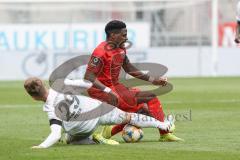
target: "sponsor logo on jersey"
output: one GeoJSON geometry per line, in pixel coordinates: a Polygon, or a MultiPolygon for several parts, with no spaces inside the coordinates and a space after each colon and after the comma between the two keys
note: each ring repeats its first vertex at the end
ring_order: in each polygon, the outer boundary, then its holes
{"type": "Polygon", "coordinates": [[[92,57],[91,62],[90,61],[91,66],[95,66],[95,67],[99,65],[100,63],[100,58],[96,57],[92,57]]]}

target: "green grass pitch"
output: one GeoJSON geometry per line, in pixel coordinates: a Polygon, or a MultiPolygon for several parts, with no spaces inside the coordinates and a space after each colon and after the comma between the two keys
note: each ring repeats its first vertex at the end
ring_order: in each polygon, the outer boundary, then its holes
{"type": "Polygon", "coordinates": [[[36,150],[29,149],[31,146],[39,144],[49,133],[49,129],[47,116],[42,110],[42,103],[36,103],[23,91],[22,82],[0,82],[0,160],[6,160],[10,159],[15,160],[62,160],[78,160],[82,159],[89,160],[128,159],[133,160],[137,159],[152,160],[156,159],[161,160],[176,160],[181,159],[185,160],[234,159],[240,159],[240,78],[174,78],[169,80],[174,86],[174,90],[167,94],[159,97],[163,104],[165,113],[172,113],[176,115],[178,119],[176,123],[177,128],[175,134],[180,137],[185,139],[185,142],[179,143],[164,143],[158,142],[159,135],[157,129],[144,129],[144,137],[141,142],[133,144],[127,144],[123,142],[120,135],[113,137],[122,143],[118,146],[96,145],[88,145],[76,146],[59,143],[48,149],[36,150]]]}

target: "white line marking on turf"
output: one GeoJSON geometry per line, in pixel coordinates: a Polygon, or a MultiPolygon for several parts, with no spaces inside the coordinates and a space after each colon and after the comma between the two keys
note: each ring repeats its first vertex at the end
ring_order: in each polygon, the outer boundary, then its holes
{"type": "Polygon", "coordinates": [[[0,109],[3,108],[28,108],[39,107],[42,105],[33,105],[25,104],[27,105],[23,104],[12,104],[10,105],[0,105],[0,109]]]}
{"type": "Polygon", "coordinates": [[[195,104],[202,103],[240,103],[240,99],[222,99],[220,100],[200,100],[184,101],[163,101],[163,103],[168,104],[180,104],[193,103],[197,103],[195,104]]]}
{"type": "MultiPolygon", "coordinates": [[[[194,104],[203,103],[240,103],[240,99],[223,99],[219,100],[200,100],[184,101],[163,101],[163,103],[168,104],[187,104],[196,103],[194,104]]],[[[10,104],[8,105],[0,105],[0,109],[3,108],[27,108],[38,107],[42,107],[42,105],[36,104],[37,105],[31,104],[33,105],[27,104],[10,104]]]]}

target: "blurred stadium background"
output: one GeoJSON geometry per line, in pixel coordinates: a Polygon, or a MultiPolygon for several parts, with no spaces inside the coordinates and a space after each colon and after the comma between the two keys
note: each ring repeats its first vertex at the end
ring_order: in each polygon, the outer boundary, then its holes
{"type": "MultiPolygon", "coordinates": [[[[237,0],[137,0],[106,1],[100,0],[0,0],[0,118],[0,160],[40,160],[44,159],[51,160],[77,160],[81,159],[94,160],[118,159],[139,160],[154,159],[169,160],[182,159],[186,160],[219,159],[239,159],[240,155],[239,149],[240,139],[239,121],[240,105],[240,65],[239,61],[240,57],[239,49],[233,41],[236,24],[235,20],[237,0]],[[176,135],[184,139],[185,143],[161,143],[157,141],[159,137],[157,129],[144,129],[144,139],[138,144],[127,144],[123,142],[120,134],[113,138],[121,142],[119,146],[98,145],[70,146],[66,147],[65,143],[59,143],[47,150],[30,150],[31,146],[39,144],[49,134],[49,126],[46,113],[42,112],[42,103],[33,101],[25,92],[23,86],[23,80],[30,76],[37,76],[41,78],[48,79],[52,71],[63,62],[78,55],[90,54],[97,44],[105,38],[104,29],[105,24],[112,19],[121,19],[127,23],[129,39],[133,42],[133,46],[129,49],[129,57],[132,62],[146,62],[159,63],[168,67],[167,76],[172,77],[170,81],[174,86],[174,90],[168,94],[159,97],[164,107],[165,114],[174,114],[176,118],[176,135]]],[[[76,71],[72,76],[80,76],[85,68],[76,71]]]]}
{"type": "Polygon", "coordinates": [[[150,1],[138,0],[118,1],[110,0],[106,1],[98,0],[1,0],[0,3],[0,49],[1,53],[0,58],[0,80],[22,80],[29,76],[36,76],[47,79],[51,73],[58,65],[72,57],[85,54],[90,54],[97,44],[104,39],[104,27],[107,22],[112,19],[119,19],[127,22],[129,39],[134,43],[133,47],[129,51],[130,58],[132,62],[148,62],[159,63],[167,66],[169,70],[167,76],[174,77],[225,76],[240,76],[240,64],[238,61],[240,58],[239,49],[234,42],[236,6],[237,0],[166,0],[150,1]]]}

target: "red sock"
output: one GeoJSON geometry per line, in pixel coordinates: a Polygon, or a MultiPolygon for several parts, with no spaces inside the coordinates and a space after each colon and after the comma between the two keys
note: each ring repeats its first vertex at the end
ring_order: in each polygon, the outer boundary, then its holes
{"type": "Polygon", "coordinates": [[[116,125],[112,128],[111,135],[113,136],[118,133],[122,131],[125,125],[126,124],[119,124],[121,125],[116,125]]]}
{"type": "MultiPolygon", "coordinates": [[[[164,114],[161,103],[160,102],[158,99],[159,98],[154,98],[150,100],[147,104],[148,104],[148,108],[151,115],[156,119],[162,122],[164,121],[164,114]]],[[[159,131],[161,135],[164,134],[168,133],[168,132],[160,130],[159,131]]]]}

